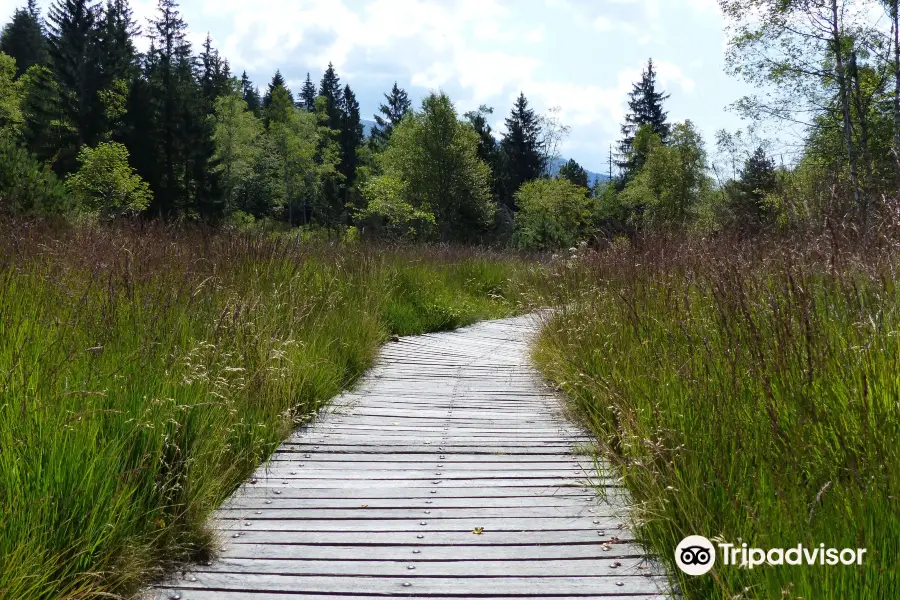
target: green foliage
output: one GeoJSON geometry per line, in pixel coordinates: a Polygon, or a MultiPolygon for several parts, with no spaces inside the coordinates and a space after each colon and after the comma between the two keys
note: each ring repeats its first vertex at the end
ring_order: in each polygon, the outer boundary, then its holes
{"type": "Polygon", "coordinates": [[[41,28],[39,12],[35,0],[29,0],[27,7],[16,9],[10,22],[5,25],[0,36],[0,53],[4,53],[15,60],[16,68],[15,76],[19,77],[34,65],[39,65],[47,63],[47,43],[41,28]]]}
{"type": "Polygon", "coordinates": [[[34,65],[18,80],[22,87],[23,99],[22,105],[24,121],[22,134],[28,148],[42,161],[55,165],[62,155],[69,151],[65,146],[66,140],[72,139],[73,131],[72,125],[60,116],[59,101],[59,88],[50,69],[46,66],[34,65]]]}
{"type": "Polygon", "coordinates": [[[0,367],[4,373],[0,414],[0,502],[4,506],[0,554],[0,596],[17,599],[127,597],[171,561],[206,556],[215,545],[206,528],[213,511],[292,431],[365,371],[390,333],[413,334],[467,324],[481,318],[505,316],[514,311],[531,268],[517,260],[462,250],[393,250],[356,244],[351,247],[291,241],[281,235],[175,233],[152,225],[133,231],[100,227],[45,231],[40,228],[4,229],[0,235],[0,311],[13,334],[0,336],[0,367]]]}
{"type": "Polygon", "coordinates": [[[703,196],[712,186],[706,171],[706,154],[702,139],[690,120],[674,125],[669,145],[664,145],[650,125],[646,125],[638,131],[633,144],[633,151],[646,157],[644,166],[638,170],[619,197],[621,202],[635,211],[632,218],[639,219],[645,227],[678,227],[689,225],[696,216],[698,206],[703,196]]]}
{"type": "Polygon", "coordinates": [[[334,203],[334,197],[329,192],[335,190],[328,185],[340,180],[340,175],[336,170],[340,155],[336,132],[320,122],[326,108],[324,98],[317,105],[319,112],[310,113],[293,105],[284,87],[274,89],[271,105],[268,110],[269,118],[268,136],[279,158],[285,195],[287,222],[293,224],[298,220],[303,225],[313,222],[320,224],[334,224],[343,208],[334,203]]]}
{"type": "Polygon", "coordinates": [[[356,183],[357,172],[360,162],[359,157],[364,138],[364,128],[361,122],[360,107],[355,95],[349,85],[345,85],[342,93],[340,106],[341,114],[340,130],[338,135],[341,157],[338,169],[342,176],[345,184],[345,204],[352,204],[353,188],[356,183]]]}
{"type": "Polygon", "coordinates": [[[229,214],[235,202],[235,194],[240,185],[252,172],[258,150],[258,139],[262,133],[262,124],[248,109],[247,104],[239,93],[233,93],[216,99],[213,118],[214,127],[212,139],[215,146],[213,158],[216,164],[215,168],[221,175],[225,193],[225,215],[229,214]]]}
{"type": "Polygon", "coordinates": [[[127,106],[129,90],[127,82],[121,79],[115,79],[107,89],[98,90],[98,97],[103,109],[104,115],[109,128],[104,136],[107,139],[114,137],[122,128],[123,119],[127,112],[127,106]]]}
{"type": "Polygon", "coordinates": [[[0,133],[0,213],[36,215],[63,212],[68,206],[65,187],[57,178],[53,172],[19,144],[17,138],[9,134],[0,133]]]}
{"type": "Polygon", "coordinates": [[[375,124],[371,131],[372,143],[377,147],[383,147],[388,141],[393,130],[412,109],[412,105],[405,90],[399,87],[395,80],[390,95],[384,94],[386,104],[382,103],[379,107],[379,113],[374,116],[375,124]]]}
{"type": "Polygon", "coordinates": [[[730,196],[733,211],[738,221],[738,225],[748,229],[757,231],[767,224],[773,215],[773,207],[768,200],[778,187],[778,178],[774,161],[767,156],[763,148],[759,147],[745,162],[741,173],[741,177],[734,187],[730,196]]]}
{"type": "Polygon", "coordinates": [[[245,70],[242,74],[240,81],[240,94],[247,105],[247,109],[258,117],[262,103],[259,93],[259,90],[253,85],[245,70]]]}
{"type": "Polygon", "coordinates": [[[129,153],[125,146],[116,142],[104,142],[94,148],[84,147],[78,155],[79,169],[68,177],[66,182],[80,210],[97,215],[103,219],[109,219],[119,216],[134,214],[148,208],[152,196],[148,184],[128,165],[129,153]]]}
{"type": "Polygon", "coordinates": [[[15,61],[9,56],[0,51],[0,134],[18,132],[23,122],[23,117],[21,109],[22,96],[20,83],[15,79],[16,73],[15,61]]]}
{"type": "Polygon", "coordinates": [[[315,102],[317,95],[316,89],[311,79],[309,72],[308,72],[300,93],[298,100],[300,107],[310,112],[315,112],[315,102]]]}
{"type": "MultiPolygon", "coordinates": [[[[416,231],[419,237],[427,236],[430,219],[421,217],[433,213],[437,236],[442,240],[474,240],[491,225],[495,210],[490,193],[490,169],[478,156],[479,137],[472,128],[458,120],[454,105],[446,95],[433,93],[423,100],[421,112],[407,117],[394,130],[387,147],[378,160],[384,177],[392,178],[381,183],[377,177],[366,189],[377,194],[366,198],[368,202],[375,200],[376,204],[364,210],[363,214],[370,217],[379,203],[393,214],[410,217],[421,225],[416,231]]],[[[385,223],[389,230],[408,228],[409,219],[399,223],[385,223]]],[[[381,214],[387,220],[389,215],[381,214]]]]}
{"type": "Polygon", "coordinates": [[[364,185],[362,192],[368,204],[356,213],[356,217],[360,222],[368,224],[377,235],[401,239],[426,239],[432,235],[436,225],[435,214],[425,208],[415,206],[408,201],[409,196],[406,182],[393,175],[381,175],[373,178],[364,185]]]}
{"type": "Polygon", "coordinates": [[[500,143],[502,153],[500,174],[503,192],[501,199],[505,205],[511,209],[515,209],[515,194],[522,185],[543,175],[546,165],[540,119],[530,107],[524,93],[520,93],[510,115],[505,121],[506,131],[500,143]]]}
{"type": "Polygon", "coordinates": [[[258,141],[258,152],[254,153],[254,160],[251,171],[247,177],[239,181],[235,193],[237,200],[237,204],[241,210],[260,218],[280,216],[286,204],[286,193],[283,175],[283,162],[279,152],[270,136],[263,136],[258,141]]]}
{"type": "Polygon", "coordinates": [[[663,103],[670,95],[656,90],[656,73],[651,59],[642,75],[641,81],[633,85],[628,102],[630,113],[626,115],[626,122],[622,126],[623,139],[619,142],[619,151],[623,159],[618,165],[623,171],[622,180],[627,183],[643,166],[647,159],[646,150],[635,140],[642,128],[647,128],[654,133],[662,144],[667,143],[670,129],[667,119],[667,114],[663,109],[663,103]]]}
{"type": "Polygon", "coordinates": [[[559,170],[558,177],[564,179],[577,186],[587,189],[589,185],[587,171],[573,159],[569,159],[566,163],[561,166],[559,170]]]}
{"type": "Polygon", "coordinates": [[[519,247],[529,250],[553,250],[572,247],[585,240],[593,233],[592,226],[596,211],[596,201],[586,193],[586,189],[563,179],[542,179],[529,182],[522,186],[516,196],[516,203],[519,209],[515,217],[516,232],[515,241],[519,247]]]}
{"type": "Polygon", "coordinates": [[[263,107],[270,110],[276,90],[283,90],[289,103],[293,106],[294,102],[293,95],[286,85],[286,81],[280,71],[281,70],[276,70],[276,72],[268,86],[268,88],[263,98],[263,107]]]}

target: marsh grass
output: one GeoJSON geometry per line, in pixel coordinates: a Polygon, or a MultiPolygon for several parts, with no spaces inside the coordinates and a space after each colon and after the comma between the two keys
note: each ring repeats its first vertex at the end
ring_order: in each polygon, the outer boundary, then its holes
{"type": "Polygon", "coordinates": [[[889,238],[876,238],[864,245],[831,235],[812,239],[735,241],[644,240],[639,249],[620,243],[600,253],[584,252],[556,270],[560,310],[548,320],[535,353],[544,373],[565,390],[584,422],[591,428],[631,492],[639,534],[666,563],[686,599],[728,598],[857,599],[900,598],[900,292],[898,288],[898,248],[889,238]],[[709,575],[688,578],[675,568],[673,554],[678,541],[693,533],[763,548],[808,546],[868,548],[863,566],[766,566],[748,570],[717,564],[709,575]]]}
{"type": "Polygon", "coordinates": [[[201,558],[211,549],[206,517],[289,432],[364,371],[387,336],[453,328],[479,319],[518,313],[526,281],[538,275],[521,260],[480,251],[446,248],[388,248],[302,243],[282,237],[221,234],[147,226],[54,228],[39,224],[7,223],[0,225],[0,584],[0,598],[96,597],[101,594],[126,594],[180,560],[201,558]]]}

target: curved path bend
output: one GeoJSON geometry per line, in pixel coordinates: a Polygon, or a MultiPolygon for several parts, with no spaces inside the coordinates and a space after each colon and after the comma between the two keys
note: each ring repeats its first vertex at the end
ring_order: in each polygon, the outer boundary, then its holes
{"type": "Polygon", "coordinates": [[[668,585],[660,569],[635,542],[626,524],[621,490],[589,456],[576,454],[589,439],[562,417],[562,406],[528,362],[528,343],[537,327],[531,316],[482,323],[452,332],[404,338],[383,348],[378,362],[354,390],[340,396],[313,423],[298,430],[216,514],[214,526],[222,533],[221,556],[212,563],[199,566],[153,589],[151,597],[182,600],[357,599],[394,597],[449,598],[618,598],[663,600],[668,585]],[[596,495],[598,485],[609,493],[596,495]]]}

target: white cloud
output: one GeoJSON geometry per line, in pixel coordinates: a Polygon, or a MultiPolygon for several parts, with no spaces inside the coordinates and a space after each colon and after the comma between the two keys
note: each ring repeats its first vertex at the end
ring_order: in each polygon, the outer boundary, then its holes
{"type": "MultiPolygon", "coordinates": [[[[483,103],[494,106],[498,132],[518,92],[523,90],[538,113],[559,105],[561,121],[573,127],[567,147],[587,166],[605,162],[606,144],[617,137],[632,83],[637,81],[649,55],[655,58],[662,88],[673,93],[669,108],[674,118],[719,112],[733,97],[722,99],[722,89],[709,87],[719,52],[721,31],[716,0],[255,0],[183,0],[181,10],[189,26],[189,36],[197,51],[209,29],[215,44],[237,73],[245,69],[262,86],[278,67],[295,89],[309,70],[315,80],[330,60],[343,80],[353,86],[365,111],[374,110],[384,90],[395,78],[415,99],[430,89],[445,88],[463,112],[483,103]]],[[[131,0],[140,25],[147,31],[146,18],[154,15],[157,0],[131,0]]],[[[0,0],[0,20],[9,15],[22,0],[0,0]]],[[[150,43],[145,39],[138,46],[145,50],[150,43]]]]}
{"type": "Polygon", "coordinates": [[[681,67],[674,63],[664,60],[654,62],[658,74],[659,80],[663,87],[670,87],[674,84],[679,86],[685,93],[692,93],[696,86],[695,80],[685,75],[681,67]]]}

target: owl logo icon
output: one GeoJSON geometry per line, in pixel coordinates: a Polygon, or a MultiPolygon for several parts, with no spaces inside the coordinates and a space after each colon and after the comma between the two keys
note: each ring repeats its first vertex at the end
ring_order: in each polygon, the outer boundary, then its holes
{"type": "Polygon", "coordinates": [[[715,550],[713,544],[705,537],[696,535],[692,535],[683,539],[676,548],[675,553],[675,558],[677,566],[685,573],[689,575],[696,576],[702,575],[708,572],[713,566],[715,562],[715,550]]]}

